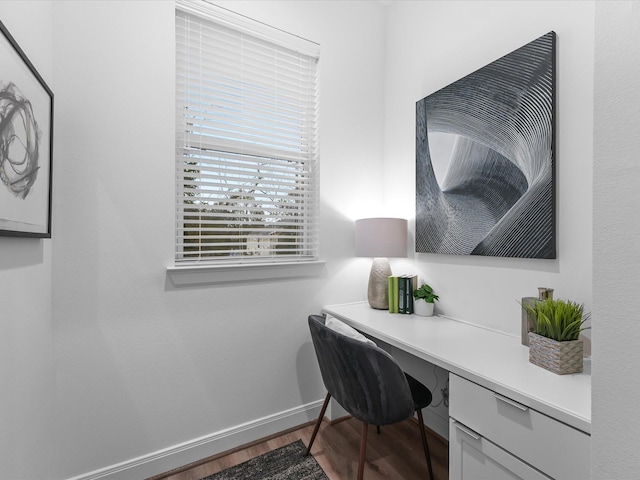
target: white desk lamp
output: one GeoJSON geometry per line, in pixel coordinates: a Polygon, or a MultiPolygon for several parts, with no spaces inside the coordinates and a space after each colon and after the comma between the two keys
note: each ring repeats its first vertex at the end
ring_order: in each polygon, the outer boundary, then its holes
{"type": "Polygon", "coordinates": [[[371,307],[377,309],[388,309],[388,277],[392,275],[391,269],[387,257],[406,257],[407,251],[407,220],[398,218],[366,218],[355,221],[355,246],[356,256],[374,258],[370,273],[368,288],[368,300],[371,307]]]}

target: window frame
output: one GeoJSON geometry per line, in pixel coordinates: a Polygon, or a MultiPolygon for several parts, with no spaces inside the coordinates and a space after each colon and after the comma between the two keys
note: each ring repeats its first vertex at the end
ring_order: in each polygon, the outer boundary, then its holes
{"type": "MultiPolygon", "coordinates": [[[[180,175],[176,165],[175,224],[174,262],[167,269],[175,286],[203,283],[213,283],[254,279],[280,278],[319,275],[325,263],[319,259],[319,158],[317,145],[313,157],[314,166],[312,190],[315,212],[310,215],[312,224],[311,228],[315,235],[313,242],[312,255],[296,256],[279,255],[275,253],[267,258],[242,256],[237,259],[227,257],[219,259],[198,259],[189,261],[179,260],[180,211],[178,207],[180,175]]],[[[199,16],[232,29],[315,58],[319,61],[319,45],[223,8],[203,1],[175,0],[176,15],[179,10],[188,14],[199,16]]],[[[317,79],[315,101],[317,111],[317,79]]]]}

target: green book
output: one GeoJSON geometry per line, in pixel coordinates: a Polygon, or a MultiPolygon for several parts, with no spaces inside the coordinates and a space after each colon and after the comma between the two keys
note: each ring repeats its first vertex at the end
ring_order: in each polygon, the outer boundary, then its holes
{"type": "Polygon", "coordinates": [[[398,276],[388,276],[388,288],[389,310],[390,313],[398,313],[398,276]]]}
{"type": "Polygon", "coordinates": [[[393,310],[393,277],[389,275],[388,280],[388,309],[390,313],[394,313],[393,310]]]}

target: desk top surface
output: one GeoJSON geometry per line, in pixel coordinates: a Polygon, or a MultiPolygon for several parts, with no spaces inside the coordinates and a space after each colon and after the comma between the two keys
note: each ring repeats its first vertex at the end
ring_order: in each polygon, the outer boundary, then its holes
{"type": "Polygon", "coordinates": [[[323,312],[331,315],[359,330],[473,382],[509,397],[531,408],[587,433],[591,430],[591,390],[590,359],[585,359],[583,374],[558,375],[530,363],[528,347],[521,344],[521,338],[441,316],[421,317],[416,315],[390,314],[387,310],[374,310],[365,302],[325,306],[323,312]]]}

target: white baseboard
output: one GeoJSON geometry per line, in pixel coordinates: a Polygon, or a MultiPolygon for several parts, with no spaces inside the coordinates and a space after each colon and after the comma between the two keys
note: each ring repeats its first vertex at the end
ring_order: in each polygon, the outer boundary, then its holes
{"type": "Polygon", "coordinates": [[[254,441],[289,429],[316,419],[320,412],[323,400],[313,402],[217,432],[123,462],[74,477],[68,480],[102,480],[143,479],[148,478],[223,452],[254,441]]]}

